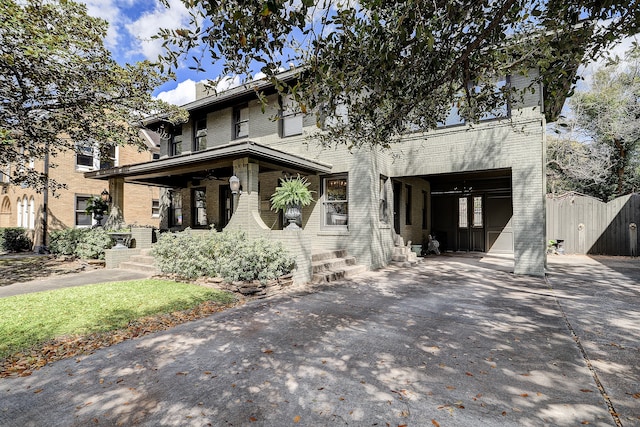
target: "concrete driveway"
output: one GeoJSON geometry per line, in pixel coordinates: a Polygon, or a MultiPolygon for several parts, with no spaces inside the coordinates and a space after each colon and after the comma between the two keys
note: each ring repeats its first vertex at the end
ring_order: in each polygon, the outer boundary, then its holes
{"type": "Polygon", "coordinates": [[[551,258],[549,279],[511,276],[512,261],[502,258],[433,256],[412,269],[385,269],[309,293],[300,293],[251,302],[242,307],[98,351],[92,355],[54,363],[25,378],[0,379],[0,426],[76,426],[99,425],[189,426],[335,426],[515,426],[640,425],[640,353],[640,267],[637,260],[609,263],[584,257],[551,258]]]}

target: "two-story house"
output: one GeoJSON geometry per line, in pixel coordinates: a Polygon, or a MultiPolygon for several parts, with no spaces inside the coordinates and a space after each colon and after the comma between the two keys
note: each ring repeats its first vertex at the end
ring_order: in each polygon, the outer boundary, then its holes
{"type": "MultiPolygon", "coordinates": [[[[322,148],[307,137],[318,131],[315,115],[304,116],[293,109],[282,108],[289,103],[279,98],[266,82],[254,82],[251,87],[237,87],[211,96],[200,86],[196,100],[183,106],[189,113],[189,122],[172,128],[160,119],[151,119],[149,124],[164,129],[159,160],[91,172],[86,177],[109,180],[111,187],[131,182],[163,186],[161,229],[240,227],[252,235],[265,235],[285,241],[298,256],[298,267],[315,252],[330,249],[345,249],[369,268],[382,267],[390,261],[397,235],[420,244],[433,233],[447,250],[513,253],[515,274],[544,275],[545,255],[545,122],[541,90],[527,96],[498,116],[488,116],[481,123],[470,126],[464,123],[453,112],[441,128],[425,133],[410,133],[388,150],[358,150],[350,153],[345,147],[322,148]],[[283,217],[271,210],[269,199],[281,178],[303,174],[310,182],[316,201],[303,209],[302,230],[295,232],[283,230],[283,217]],[[263,113],[254,91],[256,83],[265,90],[270,100],[270,110],[263,113]],[[233,195],[228,184],[231,176],[240,178],[241,193],[233,195]]],[[[531,77],[511,76],[508,84],[519,86],[529,85],[531,77]]],[[[127,206],[132,196],[124,189],[123,198],[115,201],[127,206]]]]}
{"type": "MultiPolygon", "coordinates": [[[[51,160],[57,166],[47,168],[50,177],[60,183],[66,184],[66,188],[57,190],[55,195],[45,192],[39,193],[29,188],[9,184],[9,178],[13,165],[5,167],[0,176],[0,227],[24,227],[37,249],[47,245],[49,232],[57,229],[90,227],[95,223],[95,219],[84,211],[89,197],[99,196],[103,190],[109,191],[109,187],[103,182],[85,178],[83,173],[96,170],[105,169],[124,164],[149,161],[158,156],[158,141],[153,140],[155,134],[147,132],[141,134],[150,150],[141,152],[136,148],[115,146],[110,148],[108,153],[99,153],[97,147],[92,145],[79,145],[76,152],[72,150],[61,153],[51,160]]],[[[127,184],[124,188],[133,202],[123,208],[128,222],[159,227],[159,190],[156,186],[133,184],[127,184]]],[[[45,165],[41,160],[21,166],[44,171],[45,165]]]]}

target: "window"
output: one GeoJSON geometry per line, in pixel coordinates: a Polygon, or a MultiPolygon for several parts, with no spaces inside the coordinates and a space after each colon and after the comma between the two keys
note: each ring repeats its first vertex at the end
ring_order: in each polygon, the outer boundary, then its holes
{"type": "Polygon", "coordinates": [[[77,143],[76,148],[76,166],[80,168],[94,168],[94,163],[93,144],[87,143],[77,143]]]}
{"type": "Polygon", "coordinates": [[[169,153],[170,156],[177,156],[182,154],[182,126],[177,126],[174,130],[170,140],[169,153]]]}
{"type": "Polygon", "coordinates": [[[17,227],[22,227],[22,200],[20,199],[18,199],[17,204],[17,227]]]}
{"type": "Polygon", "coordinates": [[[156,218],[160,216],[160,201],[157,199],[153,199],[152,201],[151,212],[151,216],[154,218],[156,218]]]}
{"type": "Polygon", "coordinates": [[[29,227],[29,205],[26,196],[24,196],[22,200],[22,227],[27,228],[29,227]]]}
{"type": "Polygon", "coordinates": [[[422,190],[422,229],[425,230],[428,228],[428,211],[427,207],[428,203],[428,196],[427,191],[422,190]]]}
{"type": "Polygon", "coordinates": [[[9,183],[10,179],[10,166],[8,165],[0,168],[0,182],[3,183],[9,183]]]}
{"type": "Polygon", "coordinates": [[[282,99],[280,116],[281,114],[281,120],[280,124],[281,128],[281,137],[285,137],[302,134],[303,130],[303,116],[295,100],[289,94],[282,99]]]}
{"type": "Polygon", "coordinates": [[[248,106],[244,106],[235,108],[233,112],[233,117],[234,131],[233,135],[235,140],[236,139],[250,136],[249,135],[249,111],[248,106]]]}
{"type": "Polygon", "coordinates": [[[35,201],[33,197],[31,197],[29,202],[28,219],[29,220],[28,224],[28,228],[33,230],[34,228],[35,230],[35,201]]]}
{"type": "Polygon", "coordinates": [[[473,199],[473,224],[472,222],[473,227],[483,227],[483,215],[482,196],[474,196],[473,199]]]}
{"type": "Polygon", "coordinates": [[[467,199],[466,197],[462,197],[460,198],[459,199],[459,215],[458,224],[459,228],[467,228],[468,226],[468,216],[467,203],[467,199]]]}
{"type": "Polygon", "coordinates": [[[411,225],[412,223],[412,188],[410,185],[406,185],[406,196],[405,217],[406,222],[405,220],[406,225],[411,225]]]}
{"type": "Polygon", "coordinates": [[[87,203],[91,196],[86,196],[76,196],[75,201],[75,227],[90,227],[92,224],[92,215],[85,212],[86,206],[87,208],[87,203]]]}
{"type": "Polygon", "coordinates": [[[205,188],[200,188],[192,190],[192,205],[193,221],[192,225],[195,227],[203,227],[207,226],[206,201],[206,192],[205,188]]]}
{"type": "Polygon", "coordinates": [[[207,122],[206,117],[196,120],[195,127],[194,142],[193,151],[199,151],[207,149],[207,122]]]}
{"type": "Polygon", "coordinates": [[[117,166],[117,162],[116,145],[105,145],[100,148],[99,169],[108,169],[117,166]]]}
{"type": "Polygon", "coordinates": [[[170,191],[170,201],[171,201],[169,213],[169,226],[182,226],[182,199],[180,191],[170,191]]]}
{"type": "Polygon", "coordinates": [[[324,212],[325,226],[331,226],[346,227],[348,224],[348,183],[346,175],[337,177],[328,177],[323,179],[324,201],[324,212]]]}
{"type": "MultiPolygon", "coordinates": [[[[459,101],[453,104],[444,122],[439,122],[437,127],[447,127],[451,126],[462,125],[466,123],[464,119],[460,116],[459,109],[459,101]]],[[[510,107],[507,101],[504,104],[499,106],[496,110],[483,114],[479,119],[480,121],[493,120],[493,119],[509,117],[510,113],[510,107]]],[[[495,82],[495,90],[494,95],[501,97],[503,96],[502,92],[504,88],[510,84],[509,75],[500,79],[495,82]]],[[[471,92],[479,92],[479,87],[471,84],[469,85],[471,92]]]]}
{"type": "Polygon", "coordinates": [[[117,150],[115,145],[107,145],[99,146],[86,142],[76,144],[76,168],[81,170],[92,169],[108,169],[117,166],[117,150]]]}
{"type": "Polygon", "coordinates": [[[387,178],[383,176],[380,176],[379,184],[380,188],[379,195],[379,221],[383,223],[388,223],[389,221],[388,195],[386,185],[387,178]]]}

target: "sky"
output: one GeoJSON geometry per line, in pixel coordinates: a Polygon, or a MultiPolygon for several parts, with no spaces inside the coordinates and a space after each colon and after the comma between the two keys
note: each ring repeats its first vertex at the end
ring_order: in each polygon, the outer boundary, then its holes
{"type": "MultiPolygon", "coordinates": [[[[89,15],[105,19],[109,24],[109,30],[104,44],[112,53],[114,59],[120,64],[131,63],[147,59],[155,62],[162,51],[161,42],[157,40],[151,40],[151,36],[157,33],[160,28],[177,28],[185,25],[188,21],[188,14],[180,0],[169,0],[171,8],[167,9],[157,0],[77,0],[81,3],[86,4],[89,15]]],[[[176,81],[167,82],[154,92],[154,96],[177,105],[182,105],[195,99],[195,83],[218,77],[215,69],[210,69],[208,74],[191,70],[182,65],[176,72],[176,81]]],[[[235,81],[226,78],[224,85],[229,88],[235,81]]]]}
{"type": "MultiPolygon", "coordinates": [[[[111,51],[115,60],[122,64],[148,59],[154,62],[162,51],[161,42],[150,37],[157,33],[160,28],[178,28],[188,23],[188,13],[180,0],[167,0],[171,6],[168,10],[157,0],[76,0],[86,5],[90,15],[102,18],[109,22],[109,29],[105,44],[111,51]]],[[[196,72],[183,65],[176,70],[176,80],[166,83],[154,92],[154,96],[171,103],[181,105],[195,100],[195,83],[217,78],[221,68],[207,66],[208,73],[196,72]]],[[[578,90],[587,90],[591,81],[591,77],[596,69],[602,66],[603,62],[581,67],[579,73],[585,78],[578,83],[578,90]]],[[[622,57],[631,45],[631,39],[626,39],[611,52],[622,57]]],[[[217,88],[223,90],[239,84],[238,79],[225,78],[217,88]]]]}

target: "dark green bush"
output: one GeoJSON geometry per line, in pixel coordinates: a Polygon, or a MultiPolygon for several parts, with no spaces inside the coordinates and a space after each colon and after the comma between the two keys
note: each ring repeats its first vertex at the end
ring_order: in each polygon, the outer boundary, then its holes
{"type": "Polygon", "coordinates": [[[72,228],[63,230],[53,231],[50,235],[50,241],[49,248],[51,253],[59,255],[74,255],[80,258],[87,259],[104,259],[105,255],[105,249],[112,247],[112,240],[102,226],[90,229],[85,228],[81,229],[72,228]]]}
{"type": "Polygon", "coordinates": [[[185,278],[191,279],[204,276],[215,277],[221,277],[228,281],[246,281],[259,280],[263,282],[280,277],[291,272],[295,265],[293,258],[285,249],[281,242],[260,238],[250,241],[243,232],[233,231],[202,233],[193,233],[189,230],[179,233],[166,233],[162,234],[153,248],[152,252],[161,271],[165,273],[173,273],[185,278]]]}
{"type": "Polygon", "coordinates": [[[49,249],[53,254],[66,255],[74,255],[78,244],[82,240],[83,236],[89,230],[84,228],[80,229],[76,228],[67,229],[52,231],[49,237],[49,249]]]}
{"type": "Polygon", "coordinates": [[[18,227],[13,227],[7,228],[0,229],[0,242],[2,250],[12,252],[28,251],[32,249],[34,243],[25,234],[26,229],[18,227]]]}

